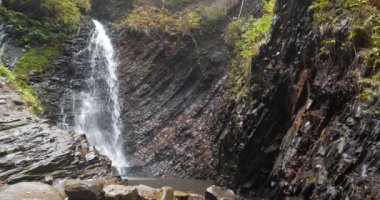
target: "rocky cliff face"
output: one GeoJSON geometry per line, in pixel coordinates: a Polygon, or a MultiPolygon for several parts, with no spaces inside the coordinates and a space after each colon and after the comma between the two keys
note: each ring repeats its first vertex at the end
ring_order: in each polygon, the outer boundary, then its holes
{"type": "Polygon", "coordinates": [[[109,20],[116,20],[127,12],[131,10],[133,2],[134,1],[130,1],[110,0],[92,0],[91,16],[93,16],[98,19],[109,20]]]}
{"type": "MultiPolygon", "coordinates": [[[[239,192],[249,197],[256,196],[274,198],[289,196],[317,199],[371,198],[379,198],[379,171],[378,164],[380,120],[378,115],[363,111],[364,105],[356,97],[358,90],[356,71],[363,71],[364,65],[357,64],[353,50],[337,51],[330,57],[323,57],[319,52],[322,46],[321,33],[313,28],[312,13],[310,9],[311,1],[286,1],[278,0],[276,6],[276,15],[270,42],[262,47],[259,55],[254,58],[252,74],[255,88],[253,101],[250,106],[237,105],[232,102],[225,107],[226,113],[218,120],[220,125],[217,147],[215,152],[218,159],[217,166],[221,182],[238,188],[239,192]]],[[[345,37],[347,29],[343,23],[334,29],[336,38],[345,37]]]]}
{"type": "Polygon", "coordinates": [[[111,164],[108,158],[101,155],[92,147],[87,142],[85,136],[80,134],[61,130],[56,127],[50,125],[48,121],[37,117],[29,112],[26,103],[20,99],[19,95],[5,83],[5,81],[1,76],[0,83],[0,112],[1,110],[0,120],[0,182],[10,184],[25,181],[41,181],[51,183],[57,179],[72,178],[84,178],[107,177],[111,178],[115,177],[111,169],[111,164]]]}
{"type": "MultiPolygon", "coordinates": [[[[294,197],[320,199],[353,197],[358,199],[366,197],[379,198],[379,145],[380,120],[378,115],[364,110],[369,106],[356,98],[359,91],[357,72],[365,69],[358,61],[353,48],[342,50],[335,48],[329,57],[321,54],[323,32],[313,27],[313,14],[310,8],[313,1],[277,0],[270,41],[262,47],[259,54],[253,59],[251,92],[253,100],[248,102],[235,101],[228,98],[227,69],[231,51],[224,43],[221,35],[226,25],[224,21],[202,29],[198,34],[179,37],[170,36],[162,32],[140,33],[124,27],[114,27],[113,33],[119,56],[125,144],[126,153],[135,166],[126,170],[130,175],[147,176],[215,179],[221,184],[236,189],[243,198],[263,197],[268,198],[294,197]]],[[[92,25],[85,25],[75,38],[66,44],[64,54],[41,82],[41,95],[46,97],[47,113],[53,120],[58,120],[61,107],[69,110],[70,105],[59,104],[70,88],[81,88],[81,73],[87,73],[84,69],[75,69],[76,64],[72,59],[75,53],[83,49],[92,25]],[[54,90],[60,95],[51,95],[54,90]]],[[[341,23],[332,31],[337,39],[347,37],[346,23],[341,23]]],[[[107,11],[105,15],[97,16],[108,18],[111,13],[107,11]]],[[[100,5],[100,1],[94,1],[94,6],[100,5]]]]}
{"type": "Polygon", "coordinates": [[[212,122],[214,112],[218,112],[217,103],[214,99],[220,89],[218,82],[224,75],[227,67],[229,51],[218,34],[221,27],[207,29],[207,35],[186,36],[182,38],[175,38],[157,34],[150,35],[140,34],[124,28],[119,35],[117,43],[119,47],[121,85],[123,98],[123,113],[127,154],[144,168],[149,168],[150,174],[154,176],[203,178],[208,177],[213,173],[211,165],[212,135],[207,135],[203,133],[212,122]]]}
{"type": "Polygon", "coordinates": [[[61,128],[68,128],[68,126],[74,124],[74,119],[76,114],[80,114],[78,110],[73,110],[73,102],[74,94],[83,90],[86,86],[84,78],[88,74],[90,73],[90,69],[86,65],[89,61],[82,57],[78,56],[79,52],[87,48],[88,42],[90,39],[94,25],[88,17],[83,22],[79,31],[71,36],[71,38],[64,42],[63,45],[61,54],[44,73],[38,76],[34,76],[33,81],[41,100],[45,110],[44,112],[44,116],[52,120],[53,123],[61,126],[61,128]],[[60,123],[65,122],[65,125],[60,123]]]}

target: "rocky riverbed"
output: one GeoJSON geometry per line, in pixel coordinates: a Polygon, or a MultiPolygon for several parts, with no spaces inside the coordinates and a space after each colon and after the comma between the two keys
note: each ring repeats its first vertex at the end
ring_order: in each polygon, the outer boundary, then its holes
{"type": "Polygon", "coordinates": [[[208,188],[204,195],[197,194],[189,192],[178,191],[171,187],[153,188],[144,185],[130,186],[117,184],[114,180],[106,179],[88,179],[84,180],[74,179],[59,181],[52,186],[41,182],[24,182],[12,185],[4,186],[0,189],[0,200],[23,200],[27,199],[46,200],[205,200],[217,200],[221,199],[226,200],[236,200],[235,194],[230,190],[216,186],[212,186],[208,188]]]}

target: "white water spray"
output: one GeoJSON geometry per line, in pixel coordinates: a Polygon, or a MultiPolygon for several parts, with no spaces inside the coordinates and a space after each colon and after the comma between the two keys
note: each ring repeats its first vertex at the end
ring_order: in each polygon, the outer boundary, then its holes
{"type": "Polygon", "coordinates": [[[0,61],[3,55],[6,43],[4,42],[5,38],[7,35],[4,28],[4,24],[0,24],[0,61]]]}
{"type": "Polygon", "coordinates": [[[105,28],[100,22],[93,20],[95,28],[87,48],[81,51],[78,55],[85,53],[89,55],[90,63],[89,61],[90,71],[86,83],[88,90],[75,95],[74,99],[81,101],[79,114],[75,118],[76,131],[81,131],[85,133],[91,145],[94,145],[103,154],[110,158],[114,167],[118,169],[128,166],[123,152],[121,131],[122,127],[120,120],[120,104],[118,94],[118,84],[117,69],[118,65],[112,43],[106,32],[105,28]]]}

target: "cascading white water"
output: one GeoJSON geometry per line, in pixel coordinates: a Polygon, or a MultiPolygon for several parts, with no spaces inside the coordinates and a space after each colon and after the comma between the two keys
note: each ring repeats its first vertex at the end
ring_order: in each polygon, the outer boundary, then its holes
{"type": "Polygon", "coordinates": [[[91,145],[94,145],[103,154],[110,158],[114,167],[118,169],[128,166],[123,151],[121,133],[122,126],[120,120],[120,104],[118,94],[118,81],[117,70],[118,64],[112,43],[104,27],[99,21],[93,20],[95,27],[87,48],[81,51],[78,55],[83,54],[88,54],[89,60],[90,73],[85,81],[87,90],[73,95],[74,106],[76,101],[80,101],[79,110],[79,114],[75,116],[75,130],[85,132],[91,145]]]}
{"type": "Polygon", "coordinates": [[[4,24],[0,24],[0,60],[4,52],[4,50],[6,43],[5,44],[4,40],[7,35],[4,28],[4,24]]]}

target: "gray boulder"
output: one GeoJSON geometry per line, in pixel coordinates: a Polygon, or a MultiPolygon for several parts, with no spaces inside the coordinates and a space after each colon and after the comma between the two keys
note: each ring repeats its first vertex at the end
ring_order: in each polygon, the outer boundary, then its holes
{"type": "Polygon", "coordinates": [[[43,183],[37,182],[22,182],[24,183],[20,183],[12,185],[5,186],[0,192],[0,199],[3,200],[23,200],[27,199],[40,200],[63,200],[64,197],[61,194],[55,187],[43,183]]]}
{"type": "Polygon", "coordinates": [[[208,200],[236,200],[236,199],[235,195],[233,191],[222,187],[219,187],[214,185],[207,188],[205,195],[205,199],[208,200]]]}
{"type": "Polygon", "coordinates": [[[105,200],[137,200],[138,198],[138,193],[136,188],[134,187],[119,185],[107,185],[109,186],[105,186],[103,189],[105,196],[105,200]]]}
{"type": "Polygon", "coordinates": [[[103,188],[103,180],[99,179],[90,179],[88,180],[66,180],[64,184],[64,190],[69,199],[70,200],[98,200],[102,198],[103,188]]]}

